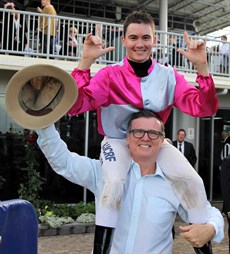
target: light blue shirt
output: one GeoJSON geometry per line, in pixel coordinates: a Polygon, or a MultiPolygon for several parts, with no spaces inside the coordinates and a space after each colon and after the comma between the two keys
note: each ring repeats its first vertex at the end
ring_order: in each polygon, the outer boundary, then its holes
{"type": "MultiPolygon", "coordinates": [[[[165,177],[159,165],[157,165],[156,173],[141,177],[139,165],[133,162],[126,179],[124,192],[118,217],[118,224],[115,231],[111,252],[111,254],[149,254],[172,254],[172,249],[173,241],[171,232],[177,212],[186,223],[187,221],[187,214],[180,204],[173,191],[170,183],[165,177]]],[[[72,182],[78,184],[87,188],[94,193],[97,206],[104,179],[99,160],[94,160],[68,151],[66,144],[61,140],[59,135],[53,125],[45,129],[38,131],[39,136],[38,143],[53,169],[59,174],[63,176],[72,182]]],[[[224,223],[223,218],[219,210],[207,203],[209,214],[208,223],[212,224],[215,228],[216,234],[213,240],[219,242],[224,238],[224,223]]]]}

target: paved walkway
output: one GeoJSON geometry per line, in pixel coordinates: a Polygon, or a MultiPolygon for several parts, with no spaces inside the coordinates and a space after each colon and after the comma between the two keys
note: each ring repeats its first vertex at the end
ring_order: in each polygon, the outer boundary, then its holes
{"type": "MultiPolygon", "coordinates": [[[[90,233],[85,234],[77,234],[61,236],[39,237],[38,242],[38,254],[90,254],[92,248],[94,235],[90,233]]],[[[175,224],[176,236],[174,243],[174,247],[173,254],[193,254],[195,253],[189,243],[188,243],[178,235],[178,231],[177,230],[178,226],[184,224],[178,219],[175,224]]],[[[225,219],[225,238],[222,243],[218,244],[213,243],[213,254],[225,254],[229,253],[228,249],[227,223],[225,219]]],[[[139,254],[144,254],[143,252],[139,254]]]]}

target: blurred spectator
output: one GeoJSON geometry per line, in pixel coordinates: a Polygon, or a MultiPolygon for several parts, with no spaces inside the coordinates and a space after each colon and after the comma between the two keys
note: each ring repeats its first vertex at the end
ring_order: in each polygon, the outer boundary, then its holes
{"type": "Polygon", "coordinates": [[[224,35],[222,36],[221,37],[222,45],[220,47],[221,60],[220,61],[220,72],[222,73],[226,73],[227,75],[229,68],[229,49],[230,51],[228,40],[227,42],[227,37],[228,36],[224,35]]]}
{"type": "MultiPolygon", "coordinates": [[[[41,16],[39,20],[39,28],[38,26],[39,34],[39,41],[41,45],[41,52],[44,53],[48,53],[48,49],[49,49],[49,53],[53,54],[54,52],[54,41],[57,31],[57,19],[55,18],[45,17],[41,16]],[[48,46],[48,42],[49,40],[49,44],[48,46]]],[[[41,3],[42,9],[39,7],[36,8],[39,13],[52,15],[57,17],[57,13],[50,0],[41,0],[41,3]]]]}
{"type": "Polygon", "coordinates": [[[77,39],[78,31],[76,27],[70,27],[68,33],[64,33],[63,36],[62,47],[60,53],[61,55],[70,56],[76,56],[77,54],[77,50],[78,44],[77,39]]]}
{"type": "Polygon", "coordinates": [[[222,135],[222,139],[224,143],[222,148],[221,155],[221,160],[222,160],[228,156],[230,155],[230,136],[229,131],[225,130],[223,130],[221,134],[222,135]]]}
{"type": "Polygon", "coordinates": [[[220,71],[220,55],[219,50],[220,52],[220,46],[218,45],[214,45],[216,46],[212,46],[209,51],[210,55],[210,68],[211,72],[215,72],[219,73],[220,71]]]}
{"type": "Polygon", "coordinates": [[[176,40],[175,36],[170,36],[168,41],[169,47],[169,52],[168,63],[172,66],[174,67],[175,65],[176,60],[175,59],[176,55],[175,57],[176,53],[176,40]]]}
{"type": "Polygon", "coordinates": [[[179,48],[181,47],[179,37],[177,40],[176,36],[173,36],[173,35],[169,37],[169,52],[168,63],[172,66],[174,67],[179,66],[183,66],[183,56],[179,53],[177,52],[177,48],[179,48]]]}
{"type": "Polygon", "coordinates": [[[182,152],[192,166],[193,167],[194,167],[197,160],[197,158],[193,144],[187,141],[185,141],[186,133],[187,132],[183,129],[179,129],[177,133],[177,140],[174,140],[173,143],[174,146],[179,149],[180,152],[182,152]]]}
{"type": "Polygon", "coordinates": [[[154,60],[154,61],[159,62],[161,61],[162,56],[161,43],[158,37],[156,35],[155,40],[154,47],[152,49],[152,56],[154,60]]]}
{"type": "MultiPolygon", "coordinates": [[[[27,43],[28,43],[27,37],[27,33],[28,31],[27,26],[25,20],[19,13],[12,12],[6,12],[5,15],[4,23],[3,28],[3,43],[2,48],[6,50],[12,50],[23,51],[28,47],[27,43]]],[[[5,10],[6,9],[15,10],[15,5],[13,2],[9,2],[4,5],[5,10]]]]}

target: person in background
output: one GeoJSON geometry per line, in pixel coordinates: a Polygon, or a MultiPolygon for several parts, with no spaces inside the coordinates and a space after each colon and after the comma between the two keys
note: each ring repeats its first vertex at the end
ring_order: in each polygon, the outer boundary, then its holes
{"type": "Polygon", "coordinates": [[[179,41],[176,37],[177,36],[171,35],[169,38],[169,53],[168,62],[171,66],[175,67],[179,66],[183,66],[183,55],[178,52],[177,51],[178,48],[180,48],[179,41]]]}
{"type": "MultiPolygon", "coordinates": [[[[150,110],[144,109],[132,115],[127,125],[126,136],[126,140],[132,159],[124,185],[118,219],[112,242],[107,241],[108,235],[103,238],[104,244],[111,245],[111,251],[103,252],[100,245],[94,244],[94,253],[149,253],[153,254],[166,253],[172,253],[172,247],[173,243],[172,234],[172,228],[177,212],[188,223],[188,215],[175,195],[171,183],[164,174],[161,167],[158,162],[158,153],[164,140],[165,133],[163,123],[159,117],[150,110]]],[[[36,131],[38,135],[37,143],[55,172],[72,182],[85,187],[94,193],[95,197],[96,207],[98,207],[104,179],[104,173],[101,165],[102,161],[79,155],[69,151],[65,142],[61,140],[59,133],[58,133],[53,124],[47,128],[36,131]]],[[[181,236],[191,243],[193,247],[198,248],[202,246],[208,241],[212,239],[219,242],[223,239],[224,233],[224,227],[223,218],[219,210],[211,206],[207,200],[206,204],[208,211],[207,224],[197,224],[180,226],[181,236]]],[[[97,226],[96,230],[100,230],[97,226]]]]}
{"type": "MultiPolygon", "coordinates": [[[[166,122],[173,106],[192,116],[201,117],[215,114],[218,108],[218,101],[213,80],[208,69],[205,42],[201,40],[191,40],[185,31],[184,36],[188,51],[177,49],[197,67],[197,82],[201,86],[197,88],[187,82],[174,68],[156,63],[151,57],[152,49],[154,45],[155,25],[152,17],[149,13],[142,11],[134,11],[128,15],[124,23],[122,41],[127,53],[122,62],[101,68],[91,79],[90,67],[101,56],[114,50],[114,46],[104,48],[100,34],[101,27],[97,28],[95,34],[91,33],[85,36],[82,55],[77,67],[73,70],[72,75],[75,79],[78,86],[79,94],[78,100],[68,113],[73,116],[91,110],[97,110],[98,124],[99,133],[105,136],[101,146],[101,158],[105,172],[101,195],[101,201],[97,207],[96,224],[100,230],[95,230],[100,233],[94,237],[98,240],[104,239],[103,235],[113,231],[116,227],[120,204],[127,172],[132,160],[124,139],[128,120],[133,113],[145,108],[153,110],[166,122]]],[[[188,212],[190,223],[206,223],[207,213],[205,204],[207,200],[206,193],[203,185],[203,181],[186,159],[176,148],[165,141],[161,146],[158,156],[158,161],[165,174],[171,182],[180,201],[188,212]],[[186,191],[181,187],[185,185],[186,191]]],[[[203,247],[210,250],[211,246],[208,244],[203,247]]],[[[103,247],[103,240],[100,245],[103,247]]]]}
{"type": "Polygon", "coordinates": [[[221,166],[220,175],[220,179],[221,189],[223,197],[223,208],[222,210],[226,216],[228,223],[228,229],[229,247],[229,254],[230,252],[230,155],[223,159],[221,166]]]}
{"type": "MultiPolygon", "coordinates": [[[[22,52],[28,47],[28,43],[27,34],[28,30],[26,22],[22,15],[20,15],[20,13],[11,12],[13,13],[5,13],[5,18],[3,27],[4,27],[3,35],[4,37],[2,48],[6,50],[13,50],[22,52]]],[[[5,10],[6,9],[15,10],[15,5],[13,2],[9,2],[4,5],[5,10]]]]}
{"type": "MultiPolygon", "coordinates": [[[[42,53],[48,53],[47,49],[48,51],[49,49],[49,53],[52,54],[54,53],[54,45],[55,37],[57,33],[57,20],[56,18],[40,16],[39,19],[39,24],[38,28],[39,32],[39,39],[42,53]],[[48,45],[48,38],[50,41],[50,45],[48,45]]],[[[37,11],[42,14],[46,14],[52,16],[56,16],[57,14],[55,9],[50,0],[41,0],[41,3],[42,9],[39,7],[37,7],[37,11]]]]}
{"type": "Polygon", "coordinates": [[[227,42],[227,37],[228,36],[225,35],[221,36],[222,45],[220,46],[220,50],[219,50],[221,58],[220,65],[220,72],[226,74],[228,74],[229,70],[229,51],[230,49],[228,40],[227,42]]]}
{"type": "Polygon", "coordinates": [[[179,129],[177,133],[177,140],[175,140],[173,141],[173,145],[184,155],[192,166],[193,167],[194,167],[197,160],[197,158],[193,144],[187,141],[185,141],[186,135],[186,131],[183,129],[179,129]]]}
{"type": "Polygon", "coordinates": [[[221,136],[222,134],[222,139],[224,143],[222,148],[221,155],[221,160],[222,160],[228,156],[230,155],[230,135],[228,131],[224,130],[223,132],[222,130],[221,136]]]}
{"type": "Polygon", "coordinates": [[[68,33],[64,33],[63,36],[62,47],[60,51],[60,55],[71,56],[76,56],[77,54],[78,45],[77,38],[78,32],[77,28],[72,26],[71,28],[70,26],[68,33]]]}

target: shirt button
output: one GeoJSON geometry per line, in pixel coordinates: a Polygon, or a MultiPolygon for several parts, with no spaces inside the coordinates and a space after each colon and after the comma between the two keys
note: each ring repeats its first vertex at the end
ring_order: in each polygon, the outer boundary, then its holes
{"type": "Polygon", "coordinates": [[[144,104],[145,106],[149,105],[149,100],[145,100],[144,104]]]}

